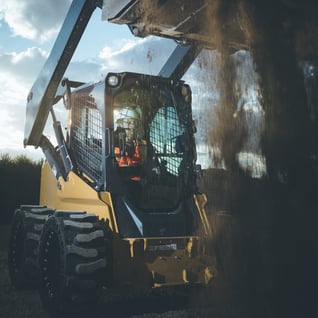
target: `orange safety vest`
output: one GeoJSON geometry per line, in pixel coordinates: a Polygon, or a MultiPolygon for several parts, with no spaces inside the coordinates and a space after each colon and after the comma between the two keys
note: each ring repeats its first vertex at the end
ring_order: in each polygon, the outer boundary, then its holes
{"type": "Polygon", "coordinates": [[[119,147],[115,147],[114,152],[115,152],[115,156],[118,163],[119,167],[132,166],[142,165],[146,158],[147,144],[147,142],[143,140],[139,142],[137,139],[134,154],[131,158],[126,151],[123,156],[120,156],[120,149],[119,147]]]}

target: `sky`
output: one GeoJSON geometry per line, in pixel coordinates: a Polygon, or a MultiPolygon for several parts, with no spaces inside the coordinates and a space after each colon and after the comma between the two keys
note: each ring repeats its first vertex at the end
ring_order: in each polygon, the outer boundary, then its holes
{"type": "MultiPolygon", "coordinates": [[[[0,153],[8,153],[12,156],[23,154],[35,160],[43,158],[42,151],[31,146],[24,148],[23,143],[26,102],[26,98],[52,47],[69,8],[71,0],[0,0],[0,141],[0,153]]],[[[173,41],[152,37],[142,39],[133,36],[126,25],[118,25],[107,22],[101,20],[102,12],[97,7],[93,15],[65,74],[69,79],[86,82],[95,82],[101,79],[110,71],[128,71],[141,72],[156,75],[160,70],[166,59],[171,53],[176,45],[173,41]]],[[[62,122],[64,118],[59,118],[62,122]]]]}

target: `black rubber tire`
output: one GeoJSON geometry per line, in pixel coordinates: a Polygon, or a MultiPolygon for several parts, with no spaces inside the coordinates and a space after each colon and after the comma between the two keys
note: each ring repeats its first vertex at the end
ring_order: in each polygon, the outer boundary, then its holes
{"type": "Polygon", "coordinates": [[[40,238],[43,226],[49,215],[54,213],[54,211],[43,206],[21,206],[20,209],[17,209],[14,214],[11,227],[11,231],[9,244],[8,261],[9,273],[12,284],[18,289],[33,289],[39,287],[40,277],[40,273],[38,261],[38,250],[40,238]]]}
{"type": "Polygon", "coordinates": [[[101,288],[107,284],[107,274],[110,274],[110,245],[109,232],[105,224],[99,221],[95,215],[81,212],[76,212],[56,211],[56,213],[48,220],[43,229],[40,244],[40,251],[39,260],[41,271],[41,278],[40,295],[43,306],[51,315],[60,315],[88,310],[96,304],[101,288]]]}

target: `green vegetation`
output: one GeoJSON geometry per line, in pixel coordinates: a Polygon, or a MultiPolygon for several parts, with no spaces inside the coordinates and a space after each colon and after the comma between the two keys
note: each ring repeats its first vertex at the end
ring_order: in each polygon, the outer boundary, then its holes
{"type": "Polygon", "coordinates": [[[35,162],[23,155],[11,158],[9,154],[0,154],[0,176],[1,180],[0,187],[0,199],[1,197],[0,206],[0,223],[10,223],[14,210],[23,204],[27,205],[38,204],[39,200],[40,176],[42,161],[35,162]]]}

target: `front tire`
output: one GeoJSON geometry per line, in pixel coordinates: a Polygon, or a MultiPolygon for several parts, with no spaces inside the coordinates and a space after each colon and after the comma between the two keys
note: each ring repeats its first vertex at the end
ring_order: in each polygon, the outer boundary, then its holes
{"type": "Polygon", "coordinates": [[[30,289],[37,288],[39,284],[40,273],[38,263],[38,250],[40,238],[43,226],[51,213],[52,215],[54,211],[42,206],[22,206],[15,211],[12,222],[9,247],[8,260],[9,273],[12,284],[18,289],[30,289]]]}
{"type": "Polygon", "coordinates": [[[40,294],[43,306],[49,312],[53,314],[59,314],[82,311],[93,306],[97,301],[100,290],[106,283],[107,274],[109,274],[110,258],[110,247],[109,232],[107,228],[95,215],[82,212],[75,212],[57,211],[45,224],[41,238],[39,261],[40,259],[41,279],[40,294]]]}

